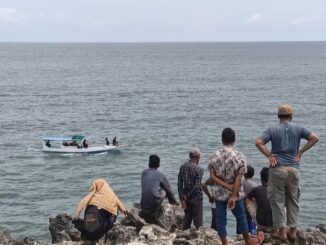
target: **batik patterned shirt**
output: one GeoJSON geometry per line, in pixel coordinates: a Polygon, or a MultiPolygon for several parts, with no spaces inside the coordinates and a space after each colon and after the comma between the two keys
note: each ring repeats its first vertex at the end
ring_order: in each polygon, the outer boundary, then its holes
{"type": "Polygon", "coordinates": [[[205,170],[201,167],[197,165],[199,164],[189,161],[188,161],[180,167],[180,170],[178,176],[178,191],[180,200],[203,200],[202,186],[201,184],[204,171],[205,170]]]}
{"type": "MultiPolygon", "coordinates": [[[[229,184],[234,184],[238,174],[245,174],[247,171],[247,165],[245,157],[241,152],[235,150],[233,146],[223,146],[222,148],[213,153],[209,159],[209,169],[214,171],[216,176],[225,182],[229,184]]],[[[220,201],[224,201],[228,200],[232,196],[232,192],[217,184],[214,190],[213,195],[215,199],[220,201]]],[[[238,195],[238,199],[244,198],[244,191],[241,185],[238,195]]]]}

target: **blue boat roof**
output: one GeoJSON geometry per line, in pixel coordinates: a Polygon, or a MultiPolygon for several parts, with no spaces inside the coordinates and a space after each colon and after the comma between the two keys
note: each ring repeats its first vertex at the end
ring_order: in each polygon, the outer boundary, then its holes
{"type": "Polygon", "coordinates": [[[84,135],[80,134],[75,134],[77,135],[60,136],[51,136],[47,135],[43,137],[43,141],[81,141],[85,138],[84,135]]]}

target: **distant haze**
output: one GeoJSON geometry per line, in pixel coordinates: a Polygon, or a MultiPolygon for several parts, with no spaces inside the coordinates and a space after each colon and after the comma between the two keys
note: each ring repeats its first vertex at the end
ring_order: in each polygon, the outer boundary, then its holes
{"type": "Polygon", "coordinates": [[[230,0],[226,1],[212,0],[94,0],[90,1],[82,0],[58,0],[54,1],[36,0],[1,0],[0,5],[0,42],[172,42],[257,41],[321,41],[326,40],[326,0],[276,0],[272,1],[256,0],[230,0]]]}

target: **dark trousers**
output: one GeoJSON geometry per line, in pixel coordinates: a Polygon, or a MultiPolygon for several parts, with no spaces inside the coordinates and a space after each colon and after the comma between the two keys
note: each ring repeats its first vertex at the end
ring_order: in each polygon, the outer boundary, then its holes
{"type": "Polygon", "coordinates": [[[212,213],[211,226],[212,229],[217,230],[217,226],[216,221],[217,220],[216,217],[216,208],[211,208],[212,213]]]}
{"type": "Polygon", "coordinates": [[[183,225],[183,230],[186,230],[190,228],[191,226],[192,221],[193,221],[196,228],[197,229],[202,226],[203,226],[203,200],[189,200],[187,201],[186,202],[186,208],[184,211],[185,213],[183,225]]]}

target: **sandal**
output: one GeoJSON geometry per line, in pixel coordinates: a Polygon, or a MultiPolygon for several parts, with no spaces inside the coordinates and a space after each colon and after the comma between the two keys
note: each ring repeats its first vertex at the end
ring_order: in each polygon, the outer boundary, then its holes
{"type": "Polygon", "coordinates": [[[287,239],[292,242],[294,242],[299,239],[297,237],[296,235],[292,236],[294,235],[290,235],[290,232],[287,232],[286,235],[287,235],[287,239]]]}
{"type": "Polygon", "coordinates": [[[264,232],[260,231],[259,230],[258,234],[250,237],[250,245],[258,245],[262,244],[265,239],[265,235],[264,232]]]}

